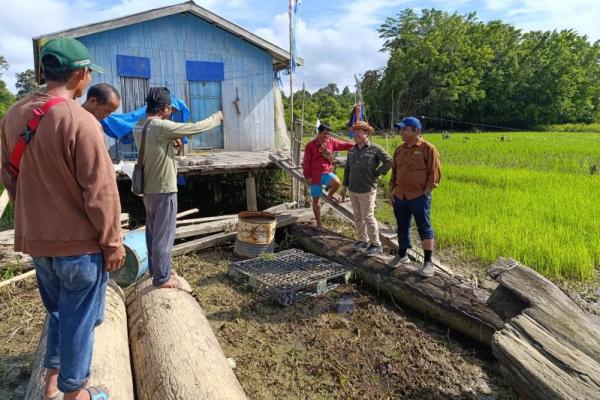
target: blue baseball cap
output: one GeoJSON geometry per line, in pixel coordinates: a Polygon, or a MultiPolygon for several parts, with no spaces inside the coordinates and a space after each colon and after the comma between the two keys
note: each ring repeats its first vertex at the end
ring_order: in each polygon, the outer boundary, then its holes
{"type": "Polygon", "coordinates": [[[409,126],[413,127],[417,129],[422,129],[421,123],[419,119],[415,117],[405,117],[404,119],[394,124],[394,126],[398,129],[405,128],[403,127],[409,126]]]}

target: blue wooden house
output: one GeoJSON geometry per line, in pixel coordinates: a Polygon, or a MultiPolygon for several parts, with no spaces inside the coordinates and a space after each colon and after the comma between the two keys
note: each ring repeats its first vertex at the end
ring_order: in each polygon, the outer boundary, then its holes
{"type": "Polygon", "coordinates": [[[279,87],[276,78],[278,71],[289,68],[289,53],[273,44],[197,5],[192,1],[42,36],[33,39],[35,67],[40,79],[39,48],[49,39],[60,37],[73,37],[84,43],[90,50],[94,61],[105,68],[106,74],[94,74],[92,83],[109,82],[120,91],[122,100],[120,112],[129,112],[141,107],[150,86],[167,86],[174,96],[181,98],[189,105],[193,122],[202,119],[221,109],[225,112],[224,124],[207,134],[195,136],[190,143],[191,150],[209,149],[221,149],[225,151],[251,151],[272,150],[275,146],[275,104],[279,87]]]}

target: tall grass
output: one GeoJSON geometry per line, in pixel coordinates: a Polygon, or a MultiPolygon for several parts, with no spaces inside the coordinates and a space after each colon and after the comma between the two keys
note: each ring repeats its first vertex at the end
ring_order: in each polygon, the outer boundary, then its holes
{"type": "MultiPolygon", "coordinates": [[[[442,139],[441,135],[427,135],[426,139],[436,144],[440,152],[443,164],[441,186],[433,194],[432,219],[440,246],[456,246],[477,257],[490,262],[501,256],[513,257],[549,277],[564,277],[584,280],[593,276],[594,270],[600,263],[600,176],[590,174],[587,159],[600,160],[600,134],[530,133],[493,134],[453,134],[450,139],[442,139]]],[[[392,211],[388,204],[382,204],[377,211],[378,217],[389,223],[394,223],[392,211]]],[[[399,138],[389,139],[391,153],[399,142],[399,138]]],[[[377,138],[376,142],[385,147],[385,139],[377,138]]]]}

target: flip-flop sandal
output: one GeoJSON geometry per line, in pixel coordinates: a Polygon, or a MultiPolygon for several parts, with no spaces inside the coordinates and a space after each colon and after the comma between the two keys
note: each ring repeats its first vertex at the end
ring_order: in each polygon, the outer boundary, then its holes
{"type": "Polygon", "coordinates": [[[90,399],[93,400],[109,400],[109,396],[107,392],[102,389],[102,387],[98,386],[91,386],[86,388],[86,389],[90,395],[90,399]]]}

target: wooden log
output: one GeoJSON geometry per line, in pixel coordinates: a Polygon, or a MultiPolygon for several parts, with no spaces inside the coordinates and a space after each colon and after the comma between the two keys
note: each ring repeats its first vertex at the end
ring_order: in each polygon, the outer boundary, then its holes
{"type": "Polygon", "coordinates": [[[5,210],[9,203],[9,197],[8,192],[7,190],[3,190],[1,195],[0,196],[0,219],[3,215],[5,210]]]}
{"type": "Polygon", "coordinates": [[[257,211],[257,198],[256,185],[256,181],[255,177],[253,173],[249,173],[245,181],[246,185],[246,189],[247,211],[257,211]]]}
{"type": "Polygon", "coordinates": [[[211,217],[207,217],[191,219],[177,220],[176,223],[177,226],[180,226],[196,224],[208,222],[220,221],[230,219],[237,219],[237,214],[230,214],[228,215],[224,215],[211,217]]]}
{"type": "Polygon", "coordinates": [[[177,219],[187,216],[195,214],[199,212],[199,209],[195,208],[193,209],[188,210],[178,213],[176,216],[177,219]]]}
{"type": "Polygon", "coordinates": [[[129,214],[127,213],[121,213],[120,218],[121,227],[124,228],[128,228],[129,226],[129,214]]]}
{"type": "Polygon", "coordinates": [[[502,375],[524,399],[565,399],[600,399],[600,327],[563,292],[551,282],[534,271],[511,260],[501,259],[490,268],[490,275],[500,283],[498,294],[489,300],[490,307],[499,310],[511,310],[504,315],[508,322],[503,328],[495,334],[492,341],[492,351],[500,362],[502,375]]]}
{"type": "MultiPolygon", "coordinates": [[[[95,329],[95,338],[89,385],[106,384],[111,391],[110,398],[121,400],[134,400],[134,392],[127,331],[127,317],[123,292],[114,282],[110,281],[106,293],[106,304],[105,315],[103,323],[95,329]]],[[[46,350],[47,320],[37,349],[35,354],[33,370],[26,392],[25,400],[41,400],[44,372],[43,360],[46,350]]]]}
{"type": "Polygon", "coordinates": [[[247,399],[222,350],[201,308],[192,296],[184,291],[176,289],[154,289],[150,278],[138,283],[128,297],[127,304],[132,360],[135,377],[137,400],[220,399],[247,399]]]}
{"type": "Polygon", "coordinates": [[[187,225],[176,228],[175,237],[176,239],[180,239],[188,237],[198,236],[213,233],[226,231],[229,232],[235,230],[237,223],[237,218],[233,219],[229,219],[218,221],[208,222],[197,224],[187,225]]]}
{"type": "Polygon", "coordinates": [[[0,231],[0,245],[10,245],[10,246],[14,245],[14,229],[12,229],[8,230],[0,231]]]}
{"type": "Polygon", "coordinates": [[[399,303],[411,307],[467,336],[489,346],[494,332],[503,326],[503,319],[486,304],[491,292],[485,289],[474,287],[467,280],[455,275],[437,274],[430,278],[422,278],[415,273],[421,267],[414,263],[406,264],[392,271],[388,266],[391,257],[385,256],[368,258],[361,254],[352,251],[353,241],[334,232],[306,225],[293,225],[287,229],[288,238],[300,248],[352,268],[357,278],[364,281],[376,290],[392,297],[399,303]]]}
{"type": "Polygon", "coordinates": [[[0,288],[16,283],[27,278],[35,276],[35,270],[32,270],[27,272],[6,280],[0,281],[0,288]]]}

